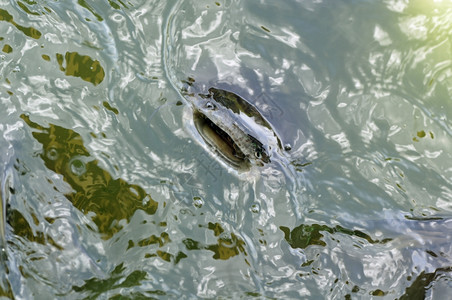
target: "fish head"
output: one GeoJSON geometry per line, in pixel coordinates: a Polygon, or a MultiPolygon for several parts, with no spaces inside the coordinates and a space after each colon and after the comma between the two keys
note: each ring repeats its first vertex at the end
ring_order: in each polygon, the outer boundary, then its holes
{"type": "Polygon", "coordinates": [[[216,153],[230,165],[237,169],[249,169],[250,165],[263,166],[271,162],[271,153],[273,149],[277,149],[281,144],[278,137],[270,125],[260,113],[256,107],[238,95],[232,92],[212,87],[208,89],[208,93],[203,93],[204,89],[200,90],[194,83],[194,79],[189,79],[183,82],[187,88],[182,91],[185,98],[191,105],[193,112],[193,121],[198,132],[205,142],[213,148],[216,153]]]}
{"type": "Polygon", "coordinates": [[[225,106],[206,94],[198,97],[194,105],[194,119],[198,131],[205,141],[212,146],[232,165],[248,165],[251,163],[260,166],[270,162],[269,148],[258,139],[257,132],[253,128],[249,123],[252,119],[243,117],[240,113],[236,114],[230,108],[225,106]]]}

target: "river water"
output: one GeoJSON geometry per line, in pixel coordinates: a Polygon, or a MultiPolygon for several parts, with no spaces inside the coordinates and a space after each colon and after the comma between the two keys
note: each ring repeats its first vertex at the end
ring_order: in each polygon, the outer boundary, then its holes
{"type": "Polygon", "coordinates": [[[320,1],[194,1],[22,1],[0,1],[0,152],[1,158],[0,297],[22,299],[137,299],[260,298],[279,299],[443,299],[452,292],[452,20],[452,2],[444,0],[320,1]],[[231,170],[194,135],[190,103],[182,96],[182,83],[190,78],[200,91],[215,87],[236,93],[254,105],[267,120],[290,151],[280,150],[282,158],[244,174],[231,170]]]}

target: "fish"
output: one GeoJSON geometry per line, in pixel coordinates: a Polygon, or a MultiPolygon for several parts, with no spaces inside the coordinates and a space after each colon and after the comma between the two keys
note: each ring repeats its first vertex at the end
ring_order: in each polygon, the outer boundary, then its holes
{"type": "Polygon", "coordinates": [[[184,82],[188,86],[182,93],[184,97],[191,105],[193,112],[193,122],[197,131],[207,145],[215,151],[222,160],[235,169],[241,171],[247,171],[253,166],[262,167],[272,161],[272,156],[275,150],[281,150],[282,142],[270,124],[262,115],[257,108],[248,101],[231,91],[212,87],[208,89],[208,93],[196,92],[192,92],[194,85],[194,79],[190,78],[184,82]]]}

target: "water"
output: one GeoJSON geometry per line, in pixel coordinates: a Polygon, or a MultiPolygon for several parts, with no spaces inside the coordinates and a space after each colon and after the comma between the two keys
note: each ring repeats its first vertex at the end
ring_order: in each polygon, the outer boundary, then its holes
{"type": "Polygon", "coordinates": [[[0,227],[1,265],[0,295],[7,298],[27,299],[130,298],[283,298],[338,299],[373,298],[443,299],[452,291],[452,220],[451,110],[452,82],[451,53],[452,5],[450,1],[239,1],[186,1],[149,1],[145,4],[128,1],[2,2],[0,9],[0,75],[1,223],[0,227]],[[258,108],[290,150],[278,162],[253,171],[252,176],[240,176],[230,171],[193,136],[189,129],[190,117],[188,103],[180,96],[181,81],[193,77],[200,89],[216,88],[227,89],[242,96],[258,108]]]}

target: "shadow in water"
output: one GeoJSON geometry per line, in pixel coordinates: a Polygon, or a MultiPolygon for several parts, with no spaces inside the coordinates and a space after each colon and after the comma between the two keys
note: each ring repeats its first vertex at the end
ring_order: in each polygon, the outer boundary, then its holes
{"type": "MultiPolygon", "coordinates": [[[[432,288],[441,280],[445,280],[449,283],[452,270],[450,263],[450,229],[451,223],[449,218],[436,217],[426,218],[419,218],[405,217],[405,219],[395,220],[368,221],[372,228],[378,228],[382,229],[386,227],[386,233],[392,236],[391,238],[373,239],[370,235],[358,230],[351,230],[338,225],[329,227],[331,226],[316,224],[302,224],[292,229],[282,226],[279,228],[284,234],[284,238],[291,248],[296,249],[306,249],[313,246],[322,247],[328,247],[328,242],[340,242],[340,237],[336,235],[344,234],[355,238],[356,242],[352,246],[356,248],[365,248],[366,242],[370,244],[387,244],[393,248],[412,248],[414,252],[419,248],[419,253],[424,252],[441,267],[437,267],[434,272],[429,272],[425,270],[417,274],[416,278],[406,289],[404,293],[399,299],[425,299],[432,288]],[[328,234],[329,238],[324,237],[328,234]]],[[[368,291],[371,296],[386,296],[391,291],[384,291],[380,289],[368,291]]],[[[317,258],[304,262],[301,266],[302,268],[311,266],[317,258]]],[[[352,294],[360,291],[361,287],[355,285],[352,290],[352,294]]],[[[408,281],[412,281],[412,275],[407,276],[408,281]]],[[[350,293],[345,299],[351,299],[350,293]]],[[[315,274],[315,267],[311,271],[315,274]]]]}
{"type": "Polygon", "coordinates": [[[246,255],[245,248],[245,242],[233,233],[231,233],[229,237],[222,236],[224,230],[221,225],[217,223],[213,223],[209,222],[207,226],[209,230],[213,231],[215,237],[218,237],[218,243],[214,244],[206,245],[189,238],[184,239],[183,243],[188,250],[199,250],[204,249],[214,252],[213,258],[215,259],[226,260],[237,255],[241,252],[246,255]]]}
{"type": "Polygon", "coordinates": [[[292,248],[297,248],[304,249],[312,245],[326,246],[326,243],[322,240],[323,236],[322,232],[327,232],[331,234],[337,233],[341,233],[365,239],[368,242],[372,244],[379,243],[383,244],[393,240],[389,238],[381,240],[374,240],[367,234],[361,231],[357,230],[350,230],[338,225],[334,227],[330,227],[326,225],[321,225],[317,224],[307,225],[301,224],[300,226],[296,227],[292,231],[287,227],[281,226],[280,228],[284,233],[285,239],[289,244],[292,248]]]}
{"type": "Polygon", "coordinates": [[[403,295],[398,299],[403,300],[420,300],[425,299],[427,295],[427,291],[432,288],[436,281],[440,278],[446,275],[450,278],[452,271],[452,266],[450,267],[439,268],[434,271],[435,272],[427,273],[424,271],[420,273],[420,274],[406,290],[404,295],[403,295]]]}
{"type": "MultiPolygon", "coordinates": [[[[92,219],[97,228],[88,228],[100,234],[102,240],[109,240],[126,225],[120,220],[126,220],[128,224],[135,212],[139,209],[149,215],[154,215],[157,211],[158,205],[144,189],[137,185],[131,184],[120,178],[114,179],[110,173],[99,166],[97,160],[91,156],[84,146],[81,136],[73,130],[50,124],[46,128],[32,121],[29,116],[22,114],[21,118],[32,130],[32,136],[44,147],[39,155],[48,169],[62,176],[64,181],[72,188],[72,192],[63,192],[66,198],[79,210],[92,219]]],[[[167,231],[167,221],[157,223],[160,234],[154,232],[145,238],[135,239],[131,238],[125,246],[125,255],[132,249],[142,248],[142,260],[158,258],[169,263],[178,264],[180,260],[189,257],[187,252],[200,251],[208,251],[213,252],[213,260],[227,260],[241,254],[247,257],[245,242],[238,236],[233,233],[227,233],[220,223],[198,224],[197,230],[207,230],[217,238],[217,243],[207,244],[193,239],[187,236],[181,242],[187,251],[173,254],[166,251],[172,241],[167,231]]],[[[82,286],[73,286],[73,290],[77,292],[86,292],[90,295],[96,297],[108,290],[115,288],[125,288],[138,285],[148,277],[142,270],[128,270],[122,263],[118,263],[108,278],[89,278],[82,286]]],[[[32,242],[54,246],[56,250],[64,250],[58,243],[45,233],[33,229],[29,221],[39,226],[39,219],[31,212],[31,219],[26,218],[18,209],[10,209],[7,213],[7,219],[14,233],[32,242]]],[[[14,166],[17,173],[23,175],[24,164],[17,159],[14,166]]],[[[153,292],[148,292],[146,296],[165,295],[163,291],[157,290],[153,292]]],[[[56,220],[49,218],[45,218],[51,224],[56,220]]],[[[144,222],[141,226],[150,226],[144,222]]],[[[242,257],[248,265],[247,259],[242,257]]]]}
{"type": "MultiPolygon", "coordinates": [[[[130,184],[120,178],[115,179],[105,170],[98,166],[98,161],[92,158],[84,146],[81,136],[73,130],[50,124],[47,128],[31,121],[27,115],[20,115],[26,124],[36,131],[32,133],[35,139],[44,146],[40,156],[45,163],[46,167],[55,172],[62,175],[64,180],[72,187],[73,191],[65,195],[73,204],[77,208],[85,214],[94,213],[92,219],[96,225],[98,231],[104,239],[109,239],[123,227],[118,222],[123,219],[129,222],[136,210],[142,210],[148,214],[153,215],[159,206],[144,189],[137,185],[130,184]]],[[[15,215],[11,216],[14,220],[15,215]]]]}

